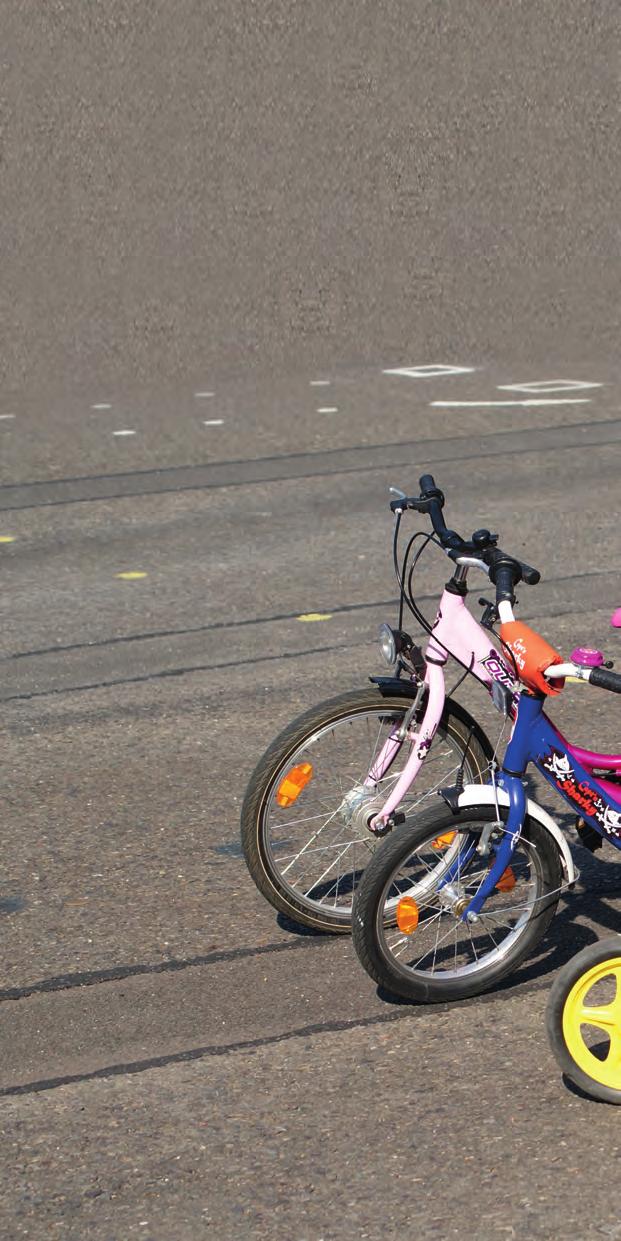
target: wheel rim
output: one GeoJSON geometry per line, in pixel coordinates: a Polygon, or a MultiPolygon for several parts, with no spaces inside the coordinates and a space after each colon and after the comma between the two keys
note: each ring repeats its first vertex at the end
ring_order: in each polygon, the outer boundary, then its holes
{"type": "Polygon", "coordinates": [[[600,1085],[621,1091],[621,957],[614,957],[595,965],[583,973],[570,990],[563,1007],[562,1021],[563,1037],[570,1056],[579,1069],[600,1085]],[[608,994],[602,993],[605,986],[608,994]],[[596,1002],[588,1002],[594,997],[596,1002]]]}
{"type": "MultiPolygon", "coordinates": [[[[320,911],[345,921],[350,919],[354,891],[363,871],[379,842],[369,831],[365,820],[374,809],[373,798],[363,805],[354,823],[346,824],[338,813],[344,797],[357,784],[361,784],[387,737],[400,725],[407,708],[390,707],[353,711],[322,726],[296,747],[276,771],[263,809],[261,838],[268,870],[277,874],[280,890],[313,911],[320,911]],[[314,775],[290,810],[277,806],[276,795],[284,773],[306,760],[313,762],[314,775]],[[335,756],[335,737],[345,750],[340,762],[335,756]],[[322,800],[321,806],[313,806],[313,798],[322,800]]],[[[462,760],[462,749],[450,732],[438,732],[413,786],[400,808],[410,814],[419,803],[453,778],[462,760]]],[[[381,782],[380,805],[398,778],[410,753],[410,743],[404,743],[381,782]]],[[[474,774],[471,761],[465,765],[465,778],[474,774]]]]}
{"type": "Polygon", "coordinates": [[[443,903],[450,900],[439,886],[450,866],[456,863],[456,853],[467,856],[482,830],[469,825],[458,832],[456,848],[441,861],[434,860],[432,845],[433,831],[395,869],[385,885],[376,911],[376,936],[382,955],[406,979],[432,980],[438,984],[463,979],[502,963],[513,950],[526,929],[545,884],[540,858],[526,837],[519,840],[511,862],[512,876],[516,883],[507,891],[495,890],[488,898],[476,924],[462,922],[461,915],[489,871],[489,861],[474,854],[459,873],[453,887],[457,900],[451,905],[443,903]],[[396,901],[404,896],[412,897],[418,904],[418,923],[412,935],[402,934],[391,915],[396,901]]]}

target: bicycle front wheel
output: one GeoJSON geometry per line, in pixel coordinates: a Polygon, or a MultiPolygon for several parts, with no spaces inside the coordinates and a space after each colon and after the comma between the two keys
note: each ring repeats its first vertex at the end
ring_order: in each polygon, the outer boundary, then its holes
{"type": "MultiPolygon", "coordinates": [[[[241,830],[246,864],[257,887],[274,907],[295,921],[322,931],[350,932],[353,895],[365,867],[379,843],[368,828],[368,820],[383,806],[411,753],[411,742],[400,740],[387,770],[374,787],[364,787],[366,777],[388,739],[396,737],[412,699],[384,696],[377,687],[346,693],[317,706],[292,723],[272,744],[251,776],[242,811],[241,830]]],[[[481,746],[449,699],[430,750],[400,809],[408,814],[441,786],[453,783],[462,764],[466,782],[482,781],[488,763],[481,746]]]]}
{"type": "Polygon", "coordinates": [[[547,1029],[552,1049],[562,1070],[568,1078],[586,1093],[599,1100],[614,1104],[621,1104],[621,936],[614,936],[588,946],[568,962],[559,973],[551,990],[547,1008],[547,1029]]]}
{"type": "MultiPolygon", "coordinates": [[[[484,859],[475,848],[485,825],[497,818],[494,807],[480,805],[453,813],[447,806],[432,808],[398,829],[366,869],[354,903],[353,936],[357,956],[371,977],[389,992],[423,1003],[464,999],[490,988],[511,972],[525,958],[546,931],[558,902],[562,872],[557,847],[537,821],[527,818],[509,867],[486,902],[475,924],[462,921],[462,915],[488,873],[493,854],[484,859]]],[[[500,808],[501,818],[506,820],[506,810],[500,808]]]]}

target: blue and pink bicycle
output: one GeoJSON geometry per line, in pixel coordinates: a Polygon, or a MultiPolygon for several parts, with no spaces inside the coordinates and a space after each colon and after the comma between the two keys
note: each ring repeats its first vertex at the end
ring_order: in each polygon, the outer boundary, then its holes
{"type": "MultiPolygon", "coordinates": [[[[258,887],[275,907],[297,921],[324,931],[352,930],[357,954],[371,977],[394,994],[426,1002],[464,999],[492,987],[520,964],[545,934],[562,893],[579,878],[567,841],[551,815],[525,792],[527,768],[532,763],[575,811],[578,839],[591,851],[606,841],[621,849],[621,758],[568,743],[543,710],[547,699],[560,693],[568,678],[619,693],[621,682],[599,652],[580,647],[567,662],[538,635],[514,618],[515,587],[521,582],[536,585],[540,573],[498,547],[496,536],[481,528],[467,541],[445,525],[444,498],[431,476],[422,476],[418,498],[399,495],[390,505],[396,517],[393,556],[400,592],[398,625],[381,627],[381,649],[392,675],[372,678],[373,688],[343,694],[306,712],[280,735],[262,758],[251,779],[242,814],[242,836],[247,864],[258,887]],[[485,687],[511,732],[502,763],[479,724],[445,689],[445,667],[450,656],[485,687]],[[413,577],[421,552],[432,540],[454,564],[432,626],[423,617],[413,593],[413,577]],[[480,600],[485,608],[480,624],[466,608],[467,578],[472,569],[485,573],[496,588],[495,602],[480,600]],[[401,519],[408,509],[431,517],[433,532],[414,532],[400,561],[398,547],[401,519]],[[430,637],[424,654],[402,626],[406,606],[430,637]]],[[[621,941],[620,937],[587,947],[558,974],[548,1005],[548,1029],[553,1049],[566,1074],[595,1097],[621,1103],[621,941]]],[[[621,627],[621,608],[611,622],[621,627]]]]}
{"type": "MultiPolygon", "coordinates": [[[[580,649],[567,662],[539,636],[513,618],[514,587],[534,573],[495,545],[481,548],[477,557],[464,552],[463,541],[443,524],[443,497],[431,479],[422,479],[435,534],[456,567],[445,591],[446,600],[429,642],[427,661],[441,667],[448,655],[440,626],[456,613],[454,602],[465,595],[464,562],[487,574],[495,585],[499,639],[514,682],[506,687],[505,710],[512,731],[502,763],[492,769],[485,784],[455,782],[429,808],[403,824],[370,863],[360,883],[354,903],[354,945],[364,968],[380,985],[403,997],[426,1002],[462,999],[486,990],[508,975],[531,952],[548,927],[562,891],[574,885],[577,875],[566,839],[548,812],[527,796],[524,785],[528,764],[533,764],[575,811],[579,838],[591,850],[604,840],[621,849],[621,756],[592,751],[570,744],[545,714],[545,700],[561,692],[567,677],[621,693],[621,677],[605,666],[601,653],[580,649]]],[[[390,803],[377,815],[377,824],[394,808],[390,803]]],[[[420,502],[403,499],[403,508],[417,508],[420,502]]]]}

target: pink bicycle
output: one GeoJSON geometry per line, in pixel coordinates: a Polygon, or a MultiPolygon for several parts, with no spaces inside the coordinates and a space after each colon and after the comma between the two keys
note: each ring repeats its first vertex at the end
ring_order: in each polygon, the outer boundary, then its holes
{"type": "MultiPolygon", "coordinates": [[[[446,527],[442,514],[444,499],[430,475],[421,477],[419,499],[406,499],[402,492],[390,505],[395,517],[393,559],[400,590],[398,627],[381,626],[380,641],[383,657],[392,669],[391,675],[372,677],[369,688],[341,694],[307,711],[282,731],[261,759],[250,779],[241,815],[242,842],[247,866],[257,887],[275,908],[295,921],[325,932],[351,932],[353,896],[365,866],[377,847],[378,839],[446,784],[472,784],[487,778],[494,749],[478,722],[445,689],[444,666],[449,654],[484,686],[503,715],[512,709],[517,683],[486,628],[497,619],[495,604],[487,603],[479,624],[465,606],[469,568],[482,566],[481,556],[496,548],[497,536],[482,528],[466,541],[446,527]],[[431,540],[441,547],[454,561],[454,571],[444,590],[434,625],[430,627],[421,613],[412,592],[413,575],[421,553],[431,540]],[[406,508],[431,517],[434,532],[416,531],[399,557],[399,529],[406,508]],[[431,637],[424,655],[402,626],[406,606],[431,637]]],[[[522,580],[534,584],[540,579],[536,571],[511,558],[522,580]]]]}

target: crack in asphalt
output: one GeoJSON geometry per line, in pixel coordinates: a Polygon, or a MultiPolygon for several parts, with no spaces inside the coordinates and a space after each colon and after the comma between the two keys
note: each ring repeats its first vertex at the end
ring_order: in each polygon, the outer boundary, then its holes
{"type": "MultiPolygon", "coordinates": [[[[226,1044],[213,1044],[136,1061],[124,1062],[85,1072],[58,1076],[0,1088],[0,1097],[11,1097],[44,1092],[64,1086],[112,1077],[131,1076],[159,1068],[240,1052],[257,1050],[297,1038],[310,1038],[318,1035],[391,1024],[409,1018],[423,1018],[432,1005],[415,1005],[404,1002],[397,1005],[398,1010],[369,1017],[315,1023],[281,1032],[252,1039],[240,1040],[226,1044]]],[[[457,1007],[461,1008],[497,1002],[514,993],[529,994],[540,991],[550,985],[547,975],[542,978],[503,986],[494,991],[463,1000],[436,1004],[432,1006],[438,1012],[448,1012],[457,1007]]]]}
{"type": "MultiPolygon", "coordinates": [[[[300,659],[320,653],[344,650],[357,650],[376,645],[376,639],[366,639],[360,642],[349,641],[296,651],[254,656],[215,663],[190,665],[131,676],[69,686],[63,686],[0,697],[0,703],[26,701],[91,691],[123,685],[139,684],[169,678],[181,677],[199,672],[215,671],[223,669],[257,665],[269,662],[300,659]]],[[[570,609],[557,608],[554,614],[557,618],[564,615],[579,615],[584,612],[589,613],[593,610],[592,606],[580,609],[574,606],[570,609]]],[[[523,620],[537,620],[540,614],[524,608],[521,614],[523,620]]],[[[569,578],[554,581],[573,580],[569,578]]],[[[599,572],[592,576],[601,576],[599,572]]],[[[421,595],[420,602],[425,601],[421,595]]]]}
{"type": "MultiPolygon", "coordinates": [[[[82,650],[93,650],[112,646],[178,636],[183,637],[191,634],[250,627],[298,619],[299,611],[262,616],[209,622],[203,625],[143,632],[63,645],[20,651],[0,656],[0,662],[43,656],[50,654],[55,655],[82,650]]],[[[333,616],[382,607],[397,607],[399,600],[395,597],[391,599],[336,605],[324,604],[319,610],[333,616]]],[[[615,575],[618,570],[601,568],[578,573],[547,578],[543,584],[547,586],[577,581],[594,577],[615,575]]],[[[437,598],[437,593],[433,595],[418,595],[418,603],[428,603],[437,598]]]]}
{"type": "MultiPolygon", "coordinates": [[[[522,977],[512,976],[493,990],[464,1000],[446,1001],[434,1005],[418,1004],[390,995],[377,988],[378,997],[393,1006],[392,1010],[370,1016],[313,1023],[250,1039],[235,1040],[225,1044],[210,1044],[133,1061],[114,1063],[104,1067],[72,1074],[67,1073],[0,1088],[0,1097],[11,1097],[45,1092],[64,1086],[112,1077],[131,1076],[154,1069],[271,1046],[296,1038],[310,1038],[318,1035],[390,1024],[408,1018],[421,1018],[432,1008],[440,1012],[449,1012],[453,1009],[493,1003],[515,994],[529,995],[549,987],[550,961],[558,950],[553,944],[544,957],[521,967],[522,977]]],[[[22,999],[40,992],[60,991],[119,980],[138,975],[163,973],[256,956],[285,952],[311,946],[318,947],[335,943],[335,936],[304,936],[292,943],[282,943],[216,952],[192,959],[115,968],[83,974],[61,976],[41,981],[28,987],[11,989],[0,993],[0,999],[22,999]]],[[[604,882],[590,887],[579,894],[592,898],[621,896],[621,884],[604,882]]],[[[568,904],[555,921],[556,926],[565,915],[573,920],[568,904]]]]}
{"type": "Polygon", "coordinates": [[[559,443],[559,427],[542,427],[516,431],[510,430],[486,435],[428,440],[407,441],[381,445],[355,446],[321,452],[213,463],[209,465],[187,466],[133,472],[125,475],[108,475],[4,485],[0,490],[0,511],[8,512],[81,503],[92,503],[160,494],[210,490],[351,474],[375,472],[388,469],[402,469],[410,465],[417,467],[541,451],[551,446],[556,454],[582,447],[607,447],[620,442],[618,437],[600,440],[596,435],[599,428],[620,428],[621,421],[610,419],[563,425],[562,432],[564,442],[559,443]],[[4,503],[2,492],[27,493],[35,488],[57,491],[84,483],[103,482],[116,478],[135,480],[136,485],[120,491],[81,495],[69,495],[56,499],[46,499],[19,504],[4,503]],[[333,454],[345,457],[352,452],[380,453],[391,448],[400,448],[401,454],[397,460],[373,462],[366,465],[342,466],[332,469],[293,469],[291,463],[296,460],[303,464],[333,454]],[[219,479],[197,479],[177,486],[155,485],[161,476],[174,472],[224,474],[232,467],[246,467],[247,477],[243,478],[233,475],[219,479]],[[273,462],[288,462],[288,469],[263,475],[260,466],[273,462]],[[486,449],[485,444],[513,436],[518,441],[517,445],[486,449]],[[416,460],[409,462],[403,456],[404,449],[416,449],[416,460]],[[444,451],[446,445],[454,445],[458,451],[452,457],[444,451]],[[583,430],[587,438],[571,436],[571,431],[583,430]],[[153,487],[137,485],[152,477],[153,487]],[[471,451],[464,451],[464,440],[473,445],[471,451]]]}
{"type": "Polygon", "coordinates": [[[166,678],[179,677],[202,671],[209,671],[276,661],[295,659],[320,653],[375,645],[375,641],[370,639],[359,643],[349,642],[312,648],[294,652],[281,652],[271,655],[258,656],[245,659],[237,659],[220,663],[193,665],[150,673],[75,686],[61,687],[8,696],[0,698],[0,702],[27,701],[53,696],[78,693],[121,685],[137,684],[166,678]]]}
{"type": "Polygon", "coordinates": [[[147,975],[156,975],[253,957],[295,950],[307,946],[317,946],[333,944],[336,937],[331,934],[314,936],[311,932],[292,942],[280,942],[252,947],[216,951],[190,958],[151,963],[140,963],[72,974],[57,975],[22,987],[0,989],[0,1003],[25,999],[37,994],[64,991],[147,975]]]}

